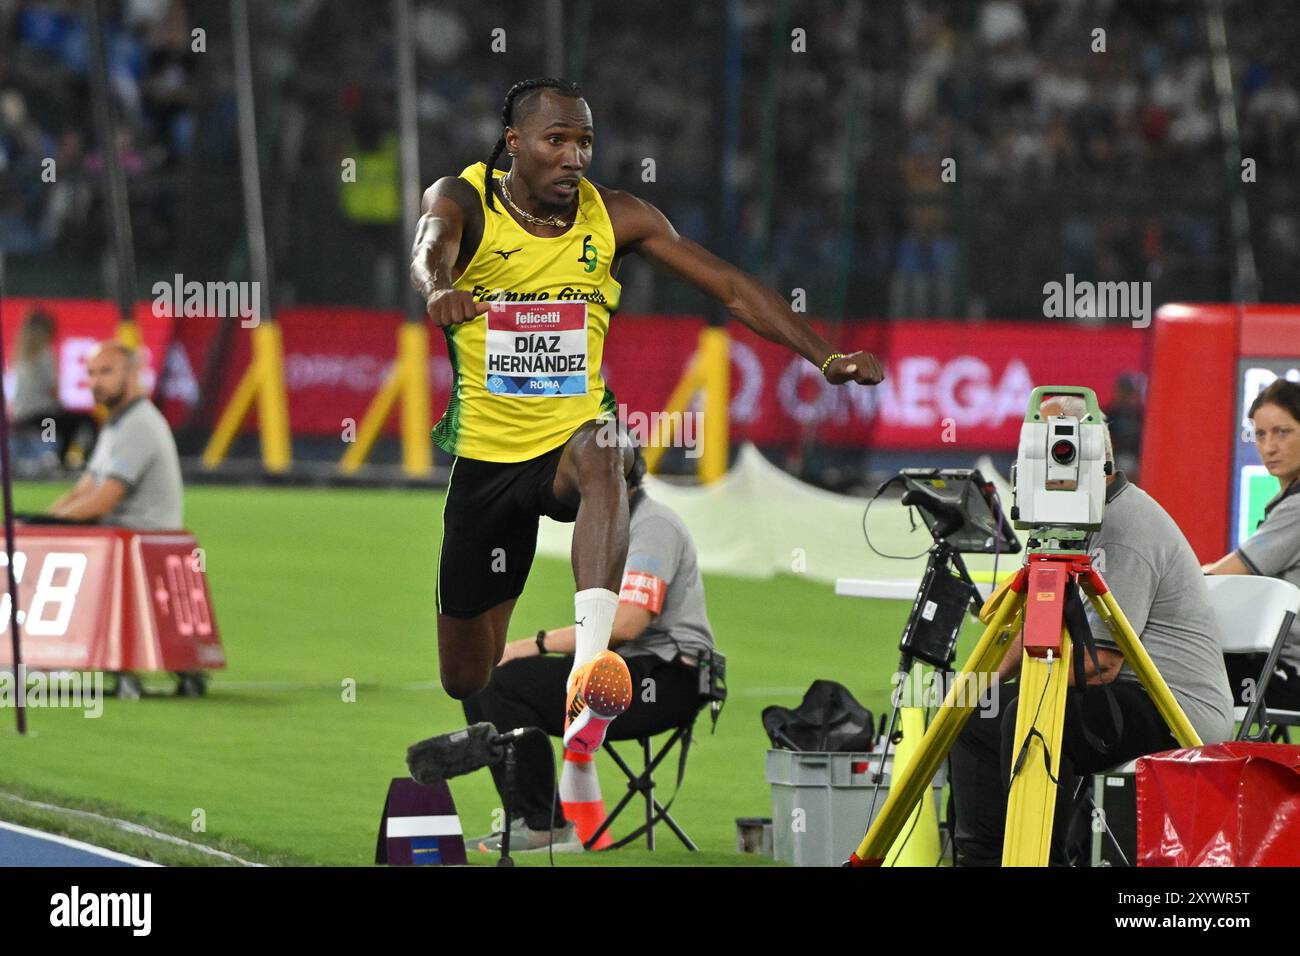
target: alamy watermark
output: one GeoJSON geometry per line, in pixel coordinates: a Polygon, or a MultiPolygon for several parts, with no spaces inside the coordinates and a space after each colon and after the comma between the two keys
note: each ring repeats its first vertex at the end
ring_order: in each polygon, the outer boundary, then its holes
{"type": "Polygon", "coordinates": [[[1151,323],[1152,294],[1150,281],[1108,282],[1076,281],[1073,273],[1067,273],[1064,283],[1053,281],[1043,285],[1044,302],[1043,315],[1048,318],[1069,318],[1092,319],[1122,318],[1131,319],[1133,328],[1146,329],[1151,323]]]}
{"type": "Polygon", "coordinates": [[[73,884],[68,892],[56,893],[49,898],[51,907],[49,922],[52,927],[114,927],[129,928],[134,936],[149,936],[151,931],[152,895],[148,892],[81,892],[79,885],[73,884]]]}
{"type": "Polygon", "coordinates": [[[605,420],[597,431],[596,440],[599,447],[616,447],[620,445],[620,436],[625,433],[631,437],[639,447],[679,447],[685,449],[686,458],[698,458],[702,453],[703,419],[705,413],[692,411],[656,412],[629,411],[625,403],[617,405],[616,418],[605,420]]]}
{"type": "Polygon", "coordinates": [[[30,670],[24,665],[19,665],[16,672],[11,667],[0,671],[0,709],[16,707],[21,693],[24,706],[33,709],[50,709],[55,708],[82,709],[84,718],[97,718],[103,715],[104,685],[103,672],[84,673],[73,671],[52,671],[30,670]]]}
{"type": "Polygon", "coordinates": [[[959,682],[954,674],[936,671],[921,672],[915,669],[909,673],[895,672],[891,679],[892,693],[891,702],[894,706],[926,708],[934,709],[940,707],[951,692],[953,696],[952,706],[978,709],[980,717],[996,717],[1000,710],[998,676],[990,672],[964,672],[959,682]]]}
{"type": "Polygon", "coordinates": [[[258,327],[261,319],[260,296],[260,283],[255,281],[201,282],[193,280],[186,282],[183,274],[177,273],[171,283],[161,280],[154,283],[151,290],[154,296],[152,310],[155,317],[200,317],[239,318],[242,328],[258,327]]]}

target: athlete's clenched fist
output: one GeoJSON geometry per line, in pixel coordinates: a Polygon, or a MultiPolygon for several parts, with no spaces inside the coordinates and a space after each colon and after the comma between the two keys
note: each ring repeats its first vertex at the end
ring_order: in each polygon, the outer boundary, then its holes
{"type": "Polygon", "coordinates": [[[446,328],[455,324],[467,322],[487,312],[492,307],[490,302],[476,302],[469,291],[454,289],[440,289],[432,292],[427,299],[426,312],[435,325],[446,328]]]}
{"type": "Polygon", "coordinates": [[[884,369],[878,358],[871,353],[860,351],[837,357],[828,367],[825,372],[825,378],[832,384],[837,385],[852,382],[868,385],[878,385],[885,377],[884,369]]]}

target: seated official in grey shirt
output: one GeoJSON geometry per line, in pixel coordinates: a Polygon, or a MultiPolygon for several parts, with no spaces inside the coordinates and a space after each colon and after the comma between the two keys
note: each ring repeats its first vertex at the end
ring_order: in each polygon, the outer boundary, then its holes
{"type": "MultiPolygon", "coordinates": [[[[1233,735],[1232,698],[1215,618],[1203,574],[1188,541],[1165,510],[1142,489],[1131,483],[1119,472],[1108,487],[1102,527],[1089,538],[1088,547],[1094,563],[1154,664],[1204,743],[1222,742],[1233,735]]],[[[1113,636],[1088,602],[1086,610],[1097,648],[1119,653],[1113,636]]],[[[1126,662],[1116,676],[1117,681],[1139,682],[1136,674],[1126,662]]]]}
{"type": "MultiPolygon", "coordinates": [[[[1260,392],[1249,409],[1259,455],[1269,473],[1280,480],[1280,492],[1265,506],[1263,519],[1253,534],[1234,551],[1203,568],[1209,574],[1251,574],[1278,578],[1300,586],[1300,385],[1280,378],[1260,392]]],[[[1264,696],[1267,704],[1273,708],[1300,709],[1300,617],[1296,617],[1264,696]]],[[[1233,687],[1240,689],[1244,681],[1257,679],[1263,662],[1246,656],[1233,658],[1233,687]]]]}
{"type": "Polygon", "coordinates": [[[634,634],[629,641],[610,645],[626,659],[650,655],[672,662],[683,656],[692,665],[701,652],[713,649],[713,637],[707,616],[704,589],[693,542],[681,518],[663,503],[638,492],[629,524],[629,550],[619,597],[620,613],[630,621],[624,632],[634,634]]]}
{"type": "Polygon", "coordinates": [[[183,527],[182,482],[175,442],[163,415],[142,392],[137,382],[138,358],[133,349],[113,340],[99,344],[86,362],[94,399],[110,411],[84,474],[73,489],[54,503],[49,514],[66,519],[114,525],[139,530],[178,530],[183,527]]]}
{"type": "MultiPolygon", "coordinates": [[[[1282,489],[1265,505],[1264,518],[1250,537],[1241,543],[1232,555],[1238,559],[1246,570],[1242,573],[1275,577],[1300,587],[1300,480],[1294,480],[1282,489]]],[[[1280,658],[1293,668],[1300,668],[1300,617],[1296,618],[1280,658]]]]}

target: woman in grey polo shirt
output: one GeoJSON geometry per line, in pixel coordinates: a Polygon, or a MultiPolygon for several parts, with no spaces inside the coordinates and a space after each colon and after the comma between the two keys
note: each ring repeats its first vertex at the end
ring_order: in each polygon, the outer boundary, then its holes
{"type": "MultiPolygon", "coordinates": [[[[1251,537],[1241,543],[1237,550],[1202,568],[1208,574],[1252,574],[1276,577],[1300,586],[1300,384],[1279,379],[1259,393],[1249,410],[1261,459],[1268,472],[1280,480],[1279,493],[1265,506],[1265,517],[1251,537]]],[[[1268,685],[1267,703],[1275,708],[1300,709],[1300,618],[1297,618],[1279,659],[1278,667],[1268,685]]],[[[1261,661],[1237,657],[1229,659],[1229,672],[1235,695],[1239,697],[1244,680],[1258,678],[1261,661]]]]}

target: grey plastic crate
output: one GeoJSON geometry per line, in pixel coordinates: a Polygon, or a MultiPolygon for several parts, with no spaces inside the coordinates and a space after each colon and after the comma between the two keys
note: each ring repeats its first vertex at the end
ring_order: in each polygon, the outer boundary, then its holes
{"type": "MultiPolygon", "coordinates": [[[[892,751],[886,761],[884,778],[870,821],[873,776],[880,764],[879,754],[798,752],[773,749],[766,754],[766,777],[772,792],[773,846],[775,859],[799,866],[839,866],[858,847],[868,826],[883,806],[888,793],[893,760],[892,751]],[[802,829],[796,829],[796,819],[802,820],[802,829]],[[795,810],[802,810],[803,814],[797,818],[795,810]]],[[[932,783],[936,807],[939,812],[944,777],[942,767],[932,783]]]]}

